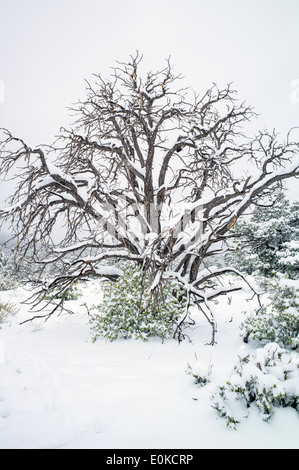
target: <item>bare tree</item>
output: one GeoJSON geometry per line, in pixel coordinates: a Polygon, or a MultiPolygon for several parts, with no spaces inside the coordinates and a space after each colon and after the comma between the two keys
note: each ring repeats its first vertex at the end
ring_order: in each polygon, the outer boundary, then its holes
{"type": "MultiPolygon", "coordinates": [[[[230,227],[252,205],[267,197],[272,196],[284,180],[299,175],[298,142],[291,142],[289,134],[285,143],[279,143],[275,134],[264,131],[252,140],[244,136],[244,125],[256,116],[252,108],[237,101],[235,92],[230,85],[221,90],[215,84],[202,96],[180,86],[182,76],[176,76],[168,59],[164,70],[148,73],[143,79],[139,73],[141,57],[137,52],[127,63],[118,63],[110,79],[105,80],[98,74],[93,85],[87,82],[87,97],[73,108],[76,114],[75,122],[70,130],[62,129],[58,140],[52,145],[33,148],[4,129],[1,147],[1,174],[8,178],[15,174],[17,185],[7,207],[1,211],[2,221],[10,221],[16,241],[16,248],[24,255],[29,254],[39,264],[41,274],[48,265],[59,262],[64,269],[36,298],[34,306],[43,299],[48,289],[58,288],[64,294],[78,280],[97,275],[116,280],[121,271],[114,266],[106,266],[103,261],[122,258],[137,263],[142,271],[151,273],[153,295],[159,292],[159,284],[174,277],[185,286],[188,294],[187,307],[191,301],[203,312],[212,326],[212,344],[215,340],[216,323],[210,301],[220,295],[237,290],[241,287],[217,282],[226,273],[233,273],[243,278],[242,274],[230,267],[219,268],[208,264],[209,258],[226,250],[231,236],[230,227]],[[250,163],[255,170],[254,176],[248,177],[239,168],[250,163]],[[49,250],[45,258],[40,255],[41,244],[49,250]]],[[[63,306],[64,295],[62,299],[46,317],[63,306]]],[[[177,329],[177,334],[181,335],[182,322],[177,329]]]]}

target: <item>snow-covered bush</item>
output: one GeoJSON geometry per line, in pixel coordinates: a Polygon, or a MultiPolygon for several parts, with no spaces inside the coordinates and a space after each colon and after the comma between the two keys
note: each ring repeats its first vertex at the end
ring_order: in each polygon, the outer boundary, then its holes
{"type": "Polygon", "coordinates": [[[235,427],[242,419],[247,417],[250,408],[254,403],[262,415],[263,419],[267,421],[271,418],[275,407],[285,407],[289,406],[295,408],[299,413],[299,357],[297,353],[291,352],[280,348],[278,344],[274,343],[269,343],[262,348],[257,349],[256,354],[250,354],[246,347],[242,347],[236,364],[231,375],[225,384],[219,387],[217,391],[212,397],[212,406],[216,409],[220,416],[226,419],[227,426],[231,426],[235,427]]]}
{"type": "Polygon", "coordinates": [[[241,325],[241,329],[245,331],[245,341],[248,341],[249,335],[252,339],[261,341],[262,343],[275,342],[281,346],[295,348],[299,346],[299,290],[292,285],[290,280],[283,286],[278,280],[274,283],[268,283],[269,303],[263,306],[257,315],[249,315],[241,325]]]}
{"type": "Polygon", "coordinates": [[[130,338],[146,340],[150,336],[158,336],[163,339],[168,337],[174,333],[179,317],[184,313],[185,307],[185,303],[180,296],[172,295],[176,292],[180,292],[181,287],[170,281],[163,284],[160,294],[160,302],[157,304],[157,297],[152,296],[152,285],[148,277],[142,277],[139,271],[133,267],[125,268],[123,273],[116,282],[107,282],[103,288],[103,300],[101,304],[96,307],[97,313],[92,320],[93,324],[92,328],[94,341],[99,337],[103,337],[107,339],[112,340],[119,338],[129,339],[130,338]]]}
{"type": "Polygon", "coordinates": [[[0,252],[0,291],[4,291],[12,289],[18,287],[18,282],[17,278],[13,272],[12,266],[9,260],[4,254],[3,252],[0,252]]]}
{"type": "Polygon", "coordinates": [[[234,248],[236,250],[233,255],[228,255],[231,262],[239,269],[243,270],[250,274],[272,278],[279,273],[290,279],[297,279],[299,276],[299,202],[290,203],[282,192],[275,204],[269,207],[256,207],[250,219],[244,218],[233,226],[232,230],[237,236],[234,248]]]}
{"type": "Polygon", "coordinates": [[[46,300],[55,299],[60,299],[65,298],[63,299],[67,301],[70,300],[78,300],[78,299],[82,294],[79,289],[77,285],[74,285],[73,287],[67,290],[66,291],[57,289],[50,290],[49,289],[45,298],[46,300]]]}
{"type": "Polygon", "coordinates": [[[15,315],[17,313],[17,309],[15,305],[10,302],[4,302],[0,300],[0,324],[5,322],[9,316],[15,315]]]}
{"type": "Polygon", "coordinates": [[[187,375],[191,375],[194,379],[196,384],[202,387],[208,384],[212,380],[210,379],[212,372],[212,367],[210,363],[207,367],[204,363],[197,361],[191,364],[189,362],[187,365],[186,373],[187,375]]]}

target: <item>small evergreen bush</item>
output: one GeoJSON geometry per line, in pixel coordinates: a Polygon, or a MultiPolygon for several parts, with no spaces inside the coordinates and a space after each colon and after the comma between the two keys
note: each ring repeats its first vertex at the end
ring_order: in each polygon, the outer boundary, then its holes
{"type": "Polygon", "coordinates": [[[282,192],[274,205],[269,207],[256,207],[253,212],[252,216],[249,218],[242,217],[232,228],[232,232],[237,236],[234,246],[235,251],[227,256],[227,260],[239,269],[251,274],[268,278],[276,277],[278,273],[283,274],[285,278],[294,279],[299,279],[299,202],[290,203],[282,192]]]}
{"type": "Polygon", "coordinates": [[[268,342],[275,342],[284,347],[296,349],[299,345],[299,300],[298,296],[299,292],[296,288],[290,285],[281,286],[278,280],[274,283],[268,283],[269,289],[269,304],[262,307],[258,314],[248,316],[241,325],[241,329],[245,329],[245,341],[248,341],[249,335],[253,340],[257,340],[264,344],[268,342]]]}
{"type": "Polygon", "coordinates": [[[199,385],[201,388],[211,382],[212,368],[211,364],[209,364],[207,368],[203,363],[197,361],[192,364],[188,363],[187,366],[186,373],[187,375],[191,375],[194,379],[196,385],[199,385]]]}
{"type": "Polygon", "coordinates": [[[133,267],[129,267],[124,270],[122,276],[115,282],[108,282],[104,285],[103,292],[103,302],[95,308],[97,312],[92,321],[93,341],[95,341],[98,337],[102,337],[112,341],[118,338],[130,339],[129,338],[146,340],[151,336],[157,336],[163,339],[168,337],[173,333],[179,317],[184,313],[185,303],[181,296],[174,296],[175,292],[181,292],[181,288],[175,283],[171,281],[162,284],[162,288],[160,289],[159,302],[157,302],[157,297],[152,296],[151,282],[148,277],[142,277],[140,272],[133,267]]]}
{"type": "Polygon", "coordinates": [[[14,289],[18,287],[19,283],[16,276],[14,275],[12,271],[13,271],[12,265],[9,261],[4,255],[3,252],[0,252],[0,291],[5,291],[14,289]]]}
{"type": "Polygon", "coordinates": [[[5,322],[9,316],[12,316],[16,314],[17,313],[17,309],[15,305],[10,302],[4,302],[0,300],[0,324],[5,322]]]}
{"type": "Polygon", "coordinates": [[[225,418],[227,426],[236,428],[236,425],[248,416],[249,409],[254,403],[262,416],[263,420],[268,421],[273,414],[275,407],[294,407],[299,413],[299,357],[297,353],[281,349],[277,343],[269,343],[263,348],[257,349],[256,354],[252,356],[245,347],[242,348],[237,362],[229,379],[224,385],[220,386],[216,393],[212,397],[212,407],[215,408],[221,417],[225,418]]]}
{"type": "Polygon", "coordinates": [[[47,300],[56,299],[60,299],[65,298],[63,299],[67,301],[70,300],[78,300],[78,298],[82,295],[79,289],[78,290],[78,286],[74,285],[74,286],[66,291],[61,291],[53,289],[54,290],[48,290],[47,294],[45,298],[47,300]]]}

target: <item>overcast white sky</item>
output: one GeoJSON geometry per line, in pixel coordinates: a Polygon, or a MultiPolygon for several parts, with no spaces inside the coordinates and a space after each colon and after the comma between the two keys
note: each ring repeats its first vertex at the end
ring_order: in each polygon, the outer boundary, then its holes
{"type": "Polygon", "coordinates": [[[84,78],[90,79],[93,73],[108,75],[116,60],[126,61],[137,49],[144,54],[144,62],[148,69],[156,70],[164,66],[164,59],[171,55],[175,72],[184,74],[187,83],[201,94],[215,81],[221,87],[232,81],[242,100],[253,106],[260,115],[258,128],[273,127],[282,132],[282,139],[290,127],[299,125],[299,0],[24,0],[0,0],[0,127],[6,127],[32,145],[51,142],[61,125],[67,125],[69,120],[66,107],[84,96],[84,78]]]}

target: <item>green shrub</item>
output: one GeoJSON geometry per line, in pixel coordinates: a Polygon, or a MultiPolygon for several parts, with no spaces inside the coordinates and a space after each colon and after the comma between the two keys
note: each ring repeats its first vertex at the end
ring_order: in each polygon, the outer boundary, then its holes
{"type": "Polygon", "coordinates": [[[78,300],[78,298],[82,295],[80,291],[76,285],[69,289],[67,291],[54,289],[52,290],[48,290],[46,297],[45,295],[45,300],[58,299],[60,299],[65,298],[63,299],[67,301],[70,300],[78,300]]]}
{"type": "Polygon", "coordinates": [[[299,346],[299,308],[298,289],[290,285],[281,286],[278,281],[273,284],[269,284],[269,305],[263,306],[258,315],[249,315],[241,325],[241,329],[245,329],[245,338],[247,342],[249,335],[253,340],[257,340],[262,343],[275,342],[281,346],[295,348],[299,346]]]}
{"type": "Polygon", "coordinates": [[[186,374],[190,375],[194,378],[195,384],[200,386],[201,387],[205,386],[206,385],[211,382],[210,378],[212,373],[212,367],[210,363],[207,368],[203,363],[197,361],[192,364],[188,363],[187,365],[186,374]]]}
{"type": "Polygon", "coordinates": [[[11,261],[4,256],[3,252],[0,251],[0,291],[4,291],[11,290],[16,288],[20,285],[16,276],[13,272],[13,267],[11,261]]]}
{"type": "Polygon", "coordinates": [[[0,253],[0,291],[4,291],[8,290],[15,289],[19,286],[19,282],[16,276],[14,266],[14,261],[12,256],[8,257],[3,255],[5,254],[1,250],[0,253]]]}
{"type": "Polygon", "coordinates": [[[178,292],[181,294],[181,287],[171,281],[163,284],[159,291],[159,296],[153,294],[151,288],[151,280],[147,277],[142,277],[140,272],[133,267],[129,267],[124,270],[122,276],[115,282],[108,282],[104,285],[103,292],[103,300],[101,304],[94,308],[97,312],[92,321],[93,342],[99,337],[103,337],[111,341],[120,338],[128,339],[130,338],[146,340],[151,336],[157,336],[163,339],[168,337],[173,333],[180,315],[184,313],[185,305],[182,295],[173,295],[178,292]]]}
{"type": "Polygon", "coordinates": [[[0,291],[4,291],[16,289],[18,286],[19,288],[19,283],[16,277],[13,276],[8,273],[1,273],[0,276],[0,291]]]}
{"type": "Polygon", "coordinates": [[[13,304],[10,302],[2,302],[0,299],[0,324],[5,322],[9,316],[12,316],[16,314],[17,312],[17,307],[13,304]]]}
{"type": "Polygon", "coordinates": [[[276,277],[278,273],[283,274],[285,278],[294,279],[299,279],[299,202],[290,203],[282,192],[274,205],[269,207],[256,207],[253,212],[251,218],[245,217],[241,218],[237,223],[233,225],[232,230],[237,236],[233,245],[236,251],[227,255],[227,261],[236,266],[239,270],[243,270],[249,274],[270,278],[276,277]]]}
{"type": "Polygon", "coordinates": [[[269,343],[263,348],[257,349],[256,354],[252,356],[244,346],[241,351],[237,362],[229,379],[225,384],[219,387],[217,391],[212,397],[212,407],[215,408],[221,417],[225,418],[227,426],[234,427],[245,418],[248,416],[249,409],[254,403],[262,416],[263,420],[268,421],[273,414],[275,407],[294,407],[299,413],[299,358],[297,353],[281,349],[277,343],[269,343]]]}

